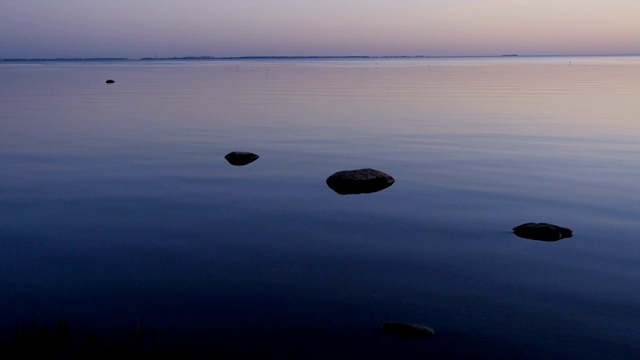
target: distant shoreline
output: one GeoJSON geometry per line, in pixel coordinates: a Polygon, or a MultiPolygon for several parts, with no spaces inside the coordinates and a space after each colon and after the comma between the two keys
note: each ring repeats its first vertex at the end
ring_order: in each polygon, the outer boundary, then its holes
{"type": "Polygon", "coordinates": [[[468,55],[446,56],[430,56],[422,55],[408,56],[400,55],[396,56],[392,55],[386,56],[228,56],[224,57],[206,56],[163,57],[125,58],[42,58],[6,58],[0,59],[0,63],[23,62],[102,62],[106,61],[113,62],[136,61],[216,61],[223,60],[227,61],[232,60],[323,60],[360,59],[364,60],[369,59],[424,59],[465,58],[493,58],[516,57],[595,57],[640,56],[640,54],[622,54],[576,55],[531,55],[504,54],[500,55],[468,55]]]}
{"type": "Polygon", "coordinates": [[[165,61],[188,60],[259,60],[314,59],[392,59],[415,58],[427,58],[427,56],[248,56],[226,57],[202,56],[185,56],[183,57],[146,57],[137,59],[131,58],[10,58],[0,59],[0,61],[7,62],[71,62],[112,61],[165,61]]]}

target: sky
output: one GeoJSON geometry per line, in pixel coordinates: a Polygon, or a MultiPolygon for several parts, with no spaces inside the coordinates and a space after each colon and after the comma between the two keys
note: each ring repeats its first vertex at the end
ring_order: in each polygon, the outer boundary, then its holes
{"type": "Polygon", "coordinates": [[[526,55],[640,54],[640,0],[306,0],[0,0],[0,58],[118,57],[247,56],[337,56],[356,55],[375,56],[398,55],[450,56],[518,54],[526,55]]]}

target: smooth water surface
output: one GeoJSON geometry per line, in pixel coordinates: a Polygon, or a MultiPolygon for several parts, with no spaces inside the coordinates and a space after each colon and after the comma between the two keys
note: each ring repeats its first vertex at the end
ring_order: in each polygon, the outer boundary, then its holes
{"type": "Polygon", "coordinates": [[[45,324],[60,318],[111,332],[141,324],[147,343],[184,341],[215,346],[223,357],[360,358],[430,358],[637,359],[640,355],[640,243],[640,57],[518,57],[512,58],[321,60],[253,60],[241,61],[0,64],[0,333],[10,333],[16,324],[34,321],[45,324]],[[373,194],[338,195],[326,186],[325,179],[336,171],[371,167],[391,174],[397,181],[389,188],[373,194]],[[510,229],[525,222],[547,222],[574,229],[575,236],[555,243],[516,238],[510,229]],[[405,321],[433,327],[436,337],[406,342],[381,333],[384,321],[405,321]],[[259,153],[260,159],[242,168],[229,165],[223,156],[234,150],[259,153]]]}

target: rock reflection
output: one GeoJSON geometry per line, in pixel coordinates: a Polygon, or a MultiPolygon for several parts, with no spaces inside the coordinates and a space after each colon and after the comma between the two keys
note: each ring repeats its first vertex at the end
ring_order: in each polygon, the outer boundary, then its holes
{"type": "Polygon", "coordinates": [[[519,237],[534,240],[546,241],[550,242],[572,237],[574,235],[572,230],[551,224],[545,223],[526,223],[513,228],[513,230],[515,235],[519,237]]]}
{"type": "Polygon", "coordinates": [[[235,151],[226,155],[225,158],[231,165],[238,166],[243,166],[253,162],[259,158],[259,156],[253,153],[247,152],[241,152],[235,151]]]}
{"type": "Polygon", "coordinates": [[[373,169],[368,168],[364,169],[339,171],[335,173],[327,178],[326,182],[329,187],[337,193],[342,195],[353,194],[371,193],[383,190],[391,186],[395,181],[395,179],[389,175],[383,172],[373,169]]]}

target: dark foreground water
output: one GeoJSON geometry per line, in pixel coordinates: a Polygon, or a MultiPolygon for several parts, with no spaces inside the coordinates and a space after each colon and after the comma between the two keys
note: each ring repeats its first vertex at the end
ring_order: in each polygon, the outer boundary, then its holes
{"type": "Polygon", "coordinates": [[[640,57],[514,58],[479,59],[341,60],[0,64],[0,334],[9,338],[17,324],[54,324],[58,317],[105,334],[141,327],[146,345],[177,343],[213,347],[219,357],[341,358],[640,359],[640,57]],[[396,178],[394,186],[373,194],[338,195],[326,186],[325,179],[335,171],[370,167],[384,171],[396,178]],[[576,235],[553,243],[517,238],[510,229],[525,222],[548,222],[573,229],[576,235]],[[431,338],[407,342],[381,333],[384,321],[405,321],[433,327],[437,335],[431,338]],[[228,165],[223,156],[234,149],[259,153],[259,160],[241,168],[228,165]]]}

